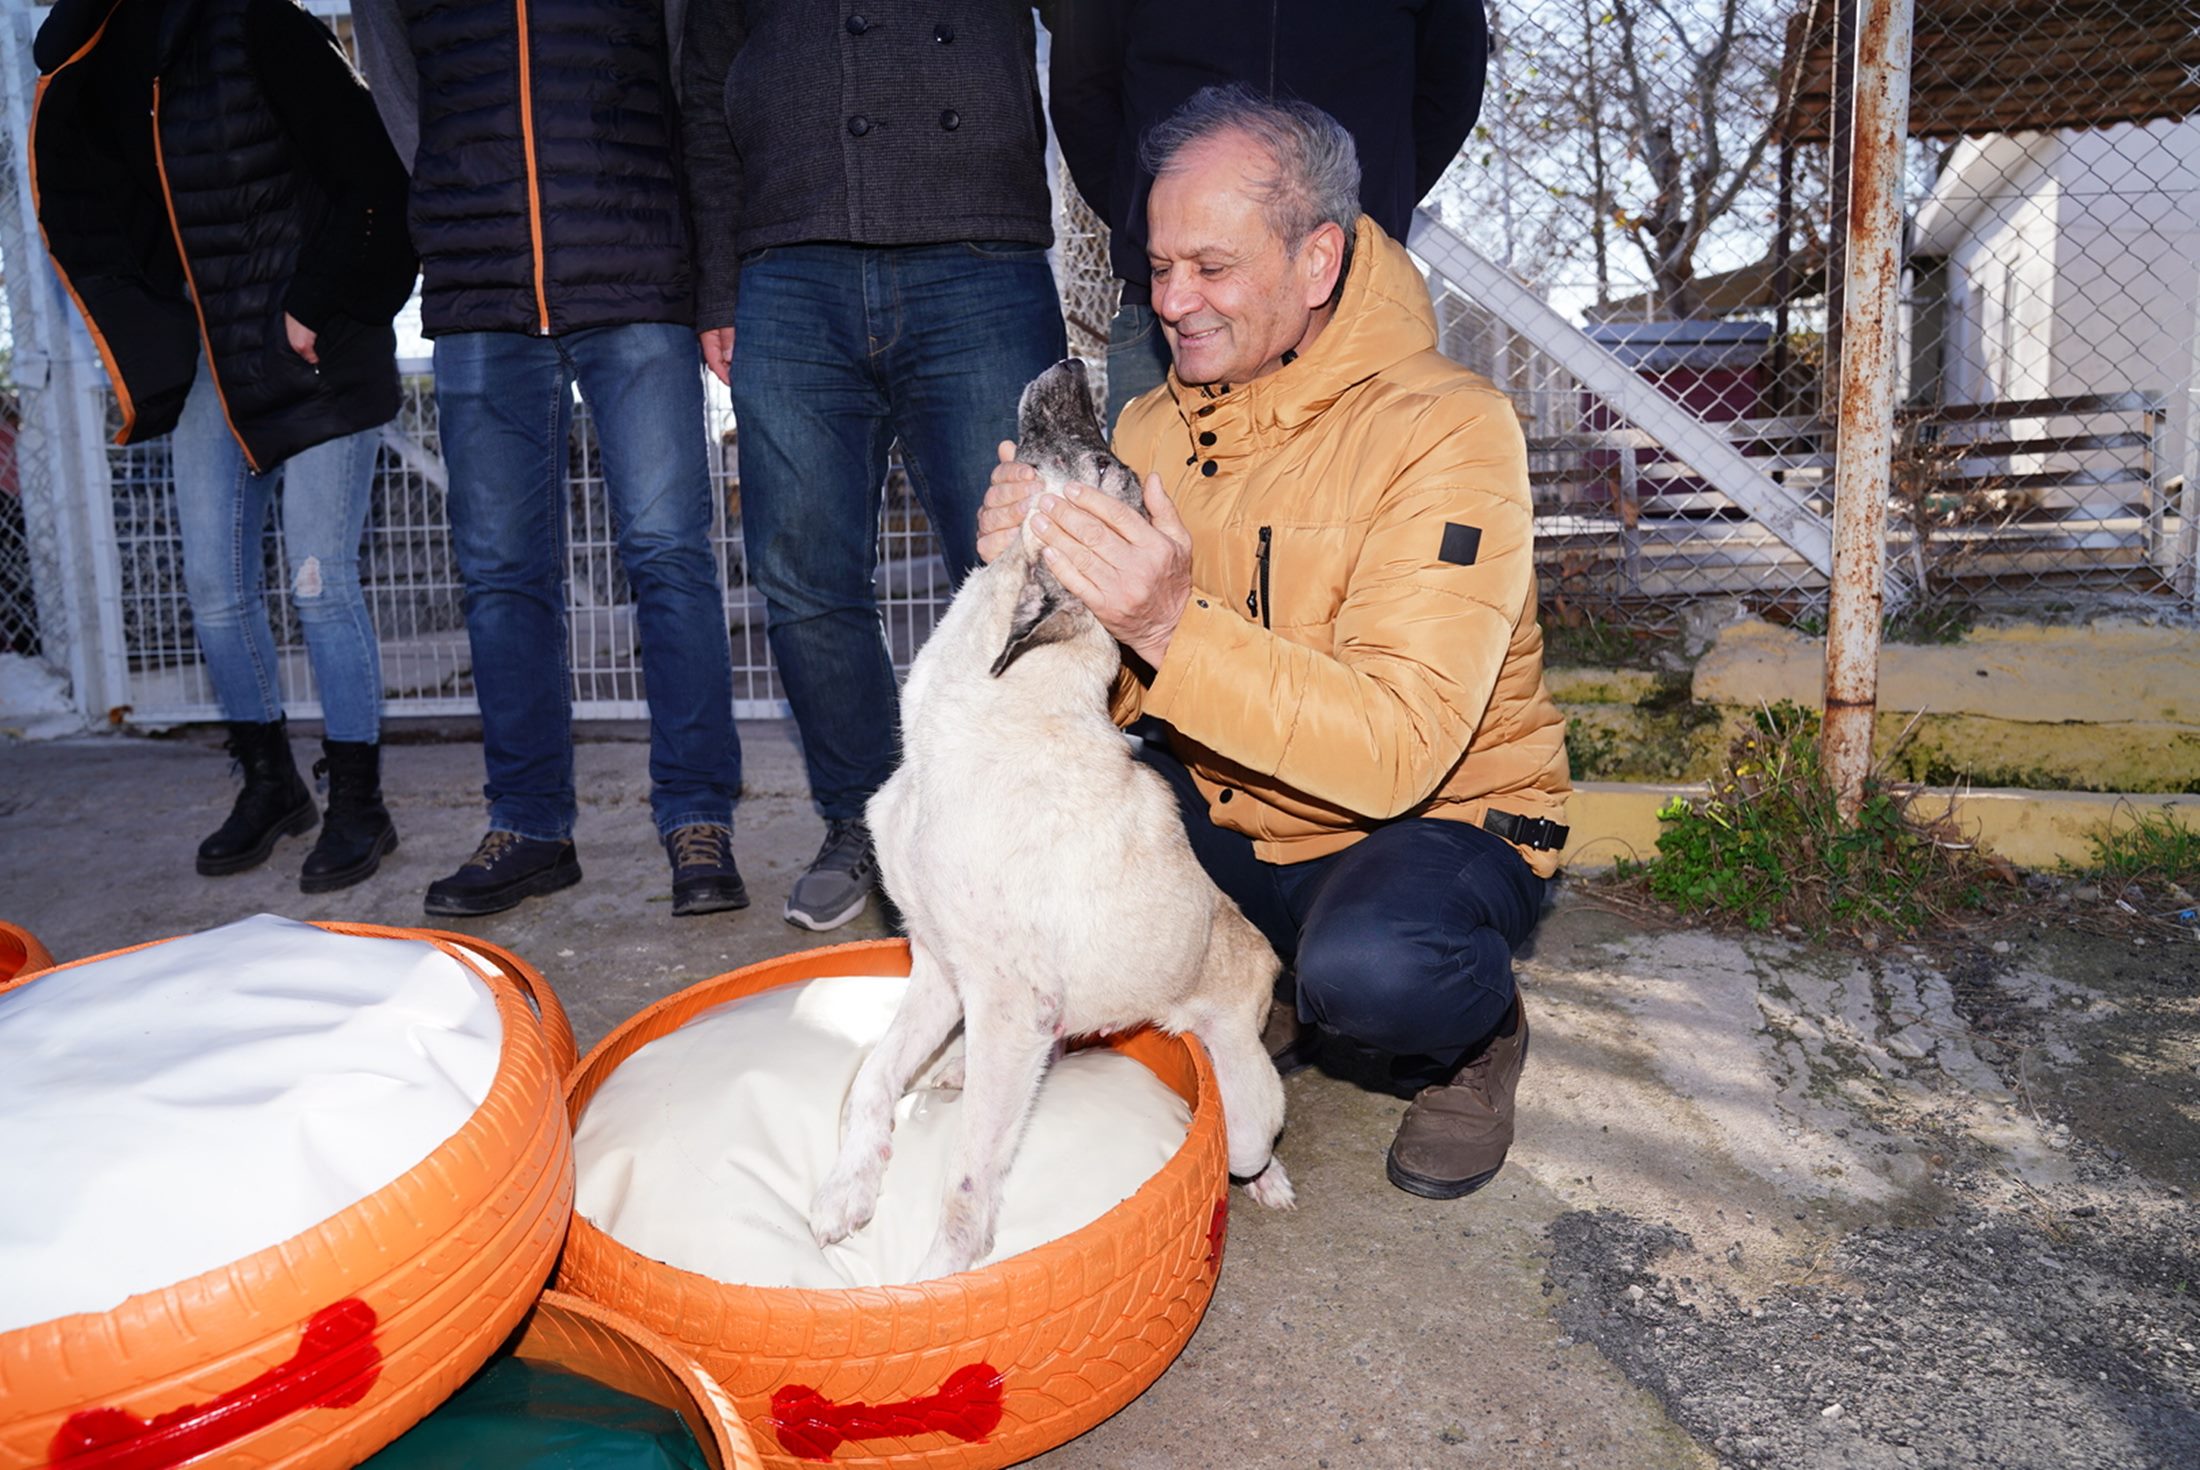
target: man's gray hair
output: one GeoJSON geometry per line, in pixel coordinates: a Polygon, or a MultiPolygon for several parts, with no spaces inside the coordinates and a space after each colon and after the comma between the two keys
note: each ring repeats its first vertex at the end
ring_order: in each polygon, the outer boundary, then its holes
{"type": "Polygon", "coordinates": [[[1334,222],[1343,230],[1348,250],[1359,218],[1361,169],[1350,133],[1325,111],[1299,100],[1267,100],[1243,85],[1205,87],[1145,134],[1140,146],[1140,162],[1156,179],[1178,167],[1186,149],[1222,134],[1238,131],[1258,143],[1277,164],[1274,175],[1255,184],[1254,193],[1270,226],[1294,255],[1307,237],[1324,223],[1334,222]]]}

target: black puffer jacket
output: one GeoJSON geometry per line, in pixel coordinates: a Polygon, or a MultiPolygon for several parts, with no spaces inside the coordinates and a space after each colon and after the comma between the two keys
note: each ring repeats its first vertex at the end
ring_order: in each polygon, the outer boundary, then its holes
{"type": "Polygon", "coordinates": [[[687,227],[677,174],[677,121],[662,0],[360,0],[354,11],[365,66],[395,138],[418,133],[412,161],[412,231],[424,260],[423,329],[430,337],[467,330],[548,333],[642,322],[693,323],[693,300],[687,227]]]}
{"type": "Polygon", "coordinates": [[[34,51],[43,79],[32,129],[32,181],[48,250],[100,347],[123,406],[122,443],[157,436],[175,427],[203,347],[230,426],[252,467],[265,471],[304,448],[390,420],[400,403],[391,318],[409,293],[415,266],[402,226],[404,178],[365,93],[324,26],[285,0],[59,0],[39,31],[34,51]],[[289,347],[283,319],[287,311],[317,331],[318,371],[289,347]]]}
{"type": "Polygon", "coordinates": [[[1394,239],[1405,240],[1414,208],[1447,168],[1476,122],[1482,99],[1489,39],[1480,0],[1201,0],[1191,21],[1183,0],[1058,0],[1052,8],[1051,111],[1060,145],[1079,191],[1113,232],[1110,257],[1131,301],[1147,299],[1146,202],[1151,180],[1137,161],[1141,137],[1202,87],[1240,83],[1264,96],[1308,101],[1336,118],[1354,138],[1362,167],[1362,206],[1394,239]]]}

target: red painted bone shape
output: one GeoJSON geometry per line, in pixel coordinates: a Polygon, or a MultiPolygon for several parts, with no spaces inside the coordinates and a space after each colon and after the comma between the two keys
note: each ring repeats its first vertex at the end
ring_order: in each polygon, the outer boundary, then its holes
{"type": "Polygon", "coordinates": [[[966,1443],[980,1442],[997,1427],[1002,1417],[1003,1374],[981,1362],[954,1371],[935,1394],[886,1404],[834,1403],[813,1388],[787,1384],[774,1393],[768,1422],[786,1452],[810,1460],[829,1460],[844,1441],[947,1433],[966,1443]]]}
{"type": "Polygon", "coordinates": [[[298,1350],[290,1360],[209,1401],[181,1406],[147,1420],[118,1407],[94,1408],[71,1415],[56,1434],[49,1451],[49,1464],[59,1470],[165,1470],[227,1446],[295,1412],[318,1407],[350,1407],[365,1398],[381,1372],[381,1354],[373,1339],[378,1322],[374,1310],[356,1298],[342,1300],[316,1313],[305,1326],[298,1350]]]}

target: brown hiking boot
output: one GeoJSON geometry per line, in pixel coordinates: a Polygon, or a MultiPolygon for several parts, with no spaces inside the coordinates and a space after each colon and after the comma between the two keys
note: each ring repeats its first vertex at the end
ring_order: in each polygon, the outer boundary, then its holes
{"type": "Polygon", "coordinates": [[[1278,999],[1272,1001],[1261,1035],[1261,1042],[1281,1076],[1289,1076],[1311,1064],[1320,1049],[1320,1034],[1317,1029],[1300,1021],[1294,1002],[1278,999]]]}
{"type": "Polygon", "coordinates": [[[1514,1136],[1514,1098],[1528,1048],[1529,1030],[1518,994],[1496,1036],[1447,1083],[1422,1090],[1407,1110],[1388,1153],[1386,1172],[1392,1184],[1410,1193],[1432,1199],[1455,1199],[1483,1187],[1499,1172],[1514,1136]]]}

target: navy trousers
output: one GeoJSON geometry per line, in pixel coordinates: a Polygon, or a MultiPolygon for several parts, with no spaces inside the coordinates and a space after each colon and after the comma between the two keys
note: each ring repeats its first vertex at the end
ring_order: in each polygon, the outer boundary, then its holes
{"type": "Polygon", "coordinates": [[[1538,923],[1548,886],[1507,842],[1478,827],[1446,819],[1408,818],[1388,824],[1342,852],[1293,864],[1272,864],[1256,856],[1251,839],[1215,825],[1189,771],[1167,748],[1148,740],[1139,755],[1168,781],[1178,800],[1192,848],[1210,877],[1263,932],[1295,976],[1299,1018],[1393,1056],[1398,1077],[1447,1075],[1496,1031],[1514,1000],[1513,953],[1538,923]]]}

